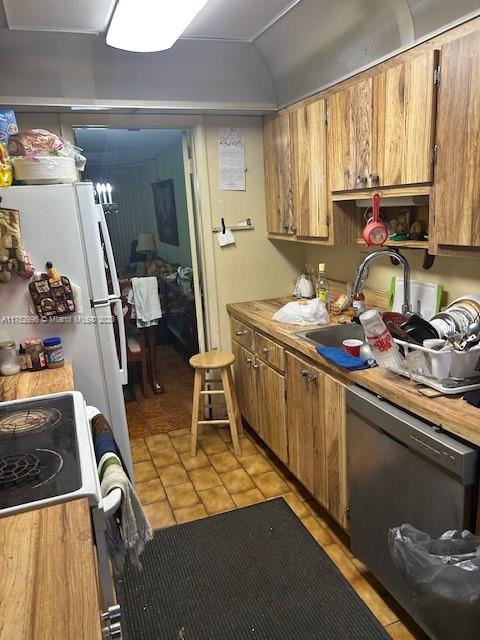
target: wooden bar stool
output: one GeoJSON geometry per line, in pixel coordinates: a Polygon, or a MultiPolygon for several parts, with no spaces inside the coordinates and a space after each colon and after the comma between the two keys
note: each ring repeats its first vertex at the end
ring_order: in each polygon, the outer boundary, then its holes
{"type": "Polygon", "coordinates": [[[197,354],[191,357],[189,361],[191,366],[195,369],[192,417],[191,440],[191,455],[196,457],[198,429],[207,424],[229,424],[230,428],[234,451],[236,455],[241,455],[239,436],[243,431],[240,413],[231,370],[231,366],[235,360],[235,356],[231,353],[218,351],[211,351],[197,354]],[[224,394],[227,408],[228,419],[220,420],[199,420],[200,401],[202,396],[224,394]],[[205,390],[205,374],[207,370],[220,369],[222,389],[205,390]]]}

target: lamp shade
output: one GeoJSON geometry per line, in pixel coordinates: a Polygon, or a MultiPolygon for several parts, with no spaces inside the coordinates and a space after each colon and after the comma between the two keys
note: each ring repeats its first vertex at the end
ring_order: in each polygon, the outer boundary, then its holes
{"type": "Polygon", "coordinates": [[[137,253],[156,253],[156,248],[154,236],[152,233],[139,233],[137,243],[136,249],[137,253]]]}

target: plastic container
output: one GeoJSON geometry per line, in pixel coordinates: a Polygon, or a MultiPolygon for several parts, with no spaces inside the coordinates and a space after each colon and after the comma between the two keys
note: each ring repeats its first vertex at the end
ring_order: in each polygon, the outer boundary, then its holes
{"type": "Polygon", "coordinates": [[[17,351],[13,341],[0,342],[0,375],[5,376],[14,375],[20,372],[20,363],[17,351]]]}
{"type": "Polygon", "coordinates": [[[47,367],[51,369],[63,367],[64,365],[64,351],[62,343],[60,337],[54,337],[45,339],[43,343],[47,367]]]}
{"type": "Polygon", "coordinates": [[[360,321],[364,329],[366,341],[370,346],[372,350],[373,356],[379,366],[391,369],[403,368],[403,360],[398,347],[383,320],[378,310],[369,310],[360,315],[360,321]]]}
{"type": "Polygon", "coordinates": [[[35,157],[12,157],[12,163],[14,171],[15,179],[26,184],[45,184],[72,183],[77,181],[77,172],[74,159],[69,157],[43,156],[37,156],[35,157]]]}

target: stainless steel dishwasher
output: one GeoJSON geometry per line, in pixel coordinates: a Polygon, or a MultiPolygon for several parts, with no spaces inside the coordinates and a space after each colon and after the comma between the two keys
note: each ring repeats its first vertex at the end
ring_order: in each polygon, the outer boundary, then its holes
{"type": "Polygon", "coordinates": [[[474,531],[477,472],[477,450],[453,438],[438,428],[413,416],[381,398],[357,386],[347,388],[347,442],[350,497],[351,544],[352,550],[405,609],[421,624],[418,611],[407,586],[391,559],[388,544],[388,531],[392,527],[408,523],[435,537],[450,529],[474,531]]]}

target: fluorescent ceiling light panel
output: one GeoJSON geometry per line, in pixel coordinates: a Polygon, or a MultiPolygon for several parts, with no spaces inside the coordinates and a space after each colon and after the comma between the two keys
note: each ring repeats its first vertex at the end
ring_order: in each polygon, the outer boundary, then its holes
{"type": "Polygon", "coordinates": [[[206,4],[208,0],[119,0],[111,21],[106,40],[107,45],[124,50],[136,52],[154,52],[169,49],[182,34],[198,13],[206,4]]]}

